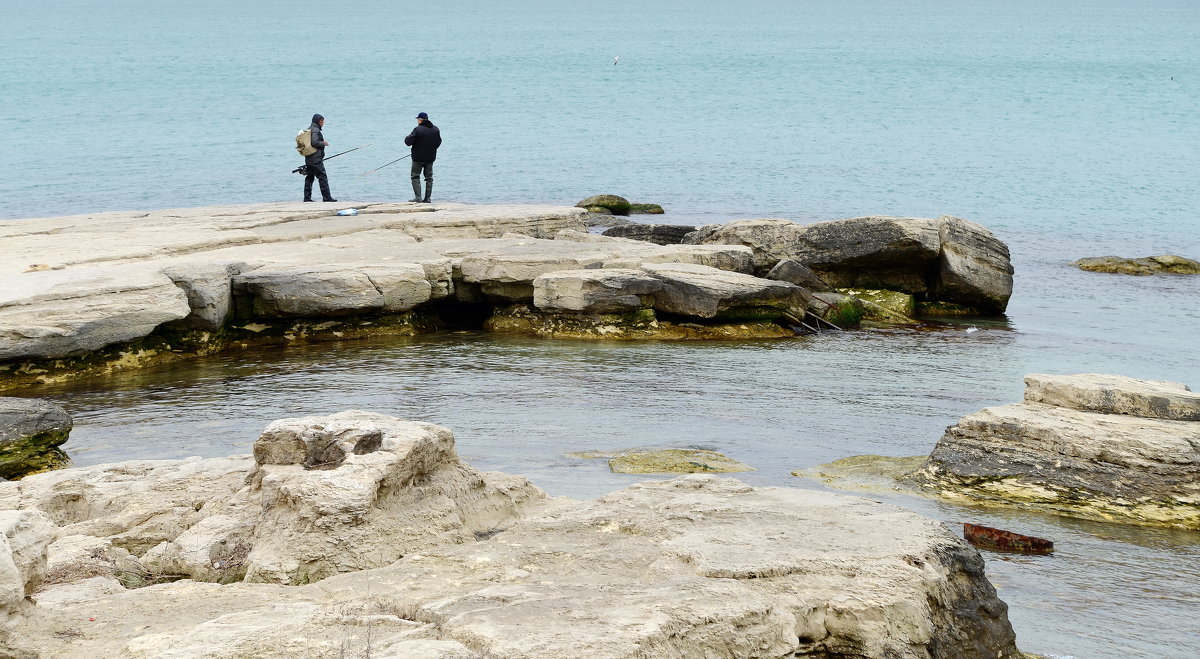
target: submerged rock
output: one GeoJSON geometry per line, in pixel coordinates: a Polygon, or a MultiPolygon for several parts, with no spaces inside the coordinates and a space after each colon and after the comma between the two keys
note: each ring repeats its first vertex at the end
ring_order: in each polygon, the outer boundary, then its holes
{"type": "Polygon", "coordinates": [[[990,408],[965,416],[945,431],[924,468],[915,477],[918,483],[944,496],[1048,510],[1064,515],[1108,521],[1200,529],[1200,421],[1195,421],[1200,398],[1181,384],[1093,374],[1067,376],[1027,375],[1025,402],[990,408]]]}
{"type": "Polygon", "coordinates": [[[0,397],[0,479],[17,479],[27,475],[60,468],[70,463],[69,457],[58,447],[66,442],[73,425],[70,415],[58,405],[39,399],[0,397]]]}
{"type": "Polygon", "coordinates": [[[695,230],[696,226],[686,225],[648,224],[628,224],[610,228],[602,233],[606,236],[624,238],[649,242],[661,245],[676,244],[682,244],[685,236],[695,230]]]}
{"type": "Polygon", "coordinates": [[[615,473],[734,473],[754,470],[754,468],[732,459],[716,451],[697,449],[663,449],[651,451],[635,451],[623,452],[613,457],[609,462],[610,470],[615,473]]]}
{"type": "Polygon", "coordinates": [[[455,458],[449,430],[358,411],[277,422],[269,427],[253,461],[242,459],[242,486],[198,476],[228,470],[229,458],[207,469],[202,461],[89,467],[83,476],[38,475],[19,483],[0,483],[0,500],[15,508],[0,517],[0,594],[8,593],[3,643],[12,652],[54,657],[273,656],[339,657],[368,647],[372,656],[512,656],[545,658],[659,656],[726,658],[868,656],[873,657],[1014,659],[1019,656],[1005,606],[985,577],[981,556],[939,523],[875,501],[817,491],[751,487],[731,479],[697,475],[639,484],[591,501],[547,500],[520,477],[478,474],[455,458]],[[125,590],[87,566],[87,557],[111,556],[116,545],[154,547],[137,558],[150,569],[172,569],[193,579],[125,590]],[[172,492],[173,501],[200,500],[189,515],[168,526],[146,526],[111,505],[120,490],[128,490],[137,506],[154,505],[144,492],[172,492]],[[333,444],[345,453],[335,468],[310,467],[333,444]],[[34,505],[51,506],[71,527],[57,530],[34,505]],[[48,555],[63,582],[42,587],[48,555]],[[308,586],[300,576],[319,563],[322,582],[308,586]],[[52,493],[71,493],[75,502],[65,509],[52,493]],[[182,468],[199,477],[188,482],[175,477],[182,468]],[[264,576],[296,586],[254,582],[264,576]],[[91,618],[86,634],[69,632],[91,618]]]}
{"type": "Polygon", "coordinates": [[[1076,260],[1072,265],[1086,271],[1121,274],[1138,275],[1169,274],[1200,274],[1200,262],[1176,255],[1166,254],[1141,258],[1129,258],[1113,256],[1089,257],[1076,260]]]}
{"type": "Polygon", "coordinates": [[[653,203],[631,203],[631,214],[664,214],[665,212],[661,205],[653,203]]]}

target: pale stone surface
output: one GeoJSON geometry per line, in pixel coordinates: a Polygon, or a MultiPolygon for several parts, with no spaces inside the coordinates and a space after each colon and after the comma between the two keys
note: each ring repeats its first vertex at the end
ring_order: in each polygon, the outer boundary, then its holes
{"type": "Polygon", "coordinates": [[[418,264],[398,264],[387,266],[355,266],[345,267],[333,265],[281,268],[262,268],[233,277],[233,290],[250,298],[254,315],[258,317],[319,317],[374,312],[407,310],[429,300],[432,294],[432,287],[426,278],[425,269],[418,264]]]}
{"type": "MultiPolygon", "coordinates": [[[[944,495],[1052,510],[1064,515],[1131,523],[1200,529],[1200,422],[1085,411],[1039,402],[1025,402],[986,409],[966,416],[947,429],[916,480],[944,495]]],[[[1130,379],[1090,375],[1082,376],[1030,376],[1028,398],[1067,402],[1073,405],[1168,412],[1170,404],[1147,403],[1146,392],[1187,393],[1165,383],[1138,384],[1130,379]],[[1129,393],[1138,388],[1141,398],[1129,393]]]]}
{"type": "Polygon", "coordinates": [[[772,308],[781,312],[799,310],[803,315],[804,301],[802,290],[794,284],[763,279],[739,273],[720,270],[701,265],[681,264],[647,264],[642,269],[663,281],[663,289],[655,294],[655,310],[705,318],[712,318],[737,308],[772,308]]]}
{"type": "Polygon", "coordinates": [[[45,513],[35,510],[0,510],[0,626],[8,616],[23,609],[25,597],[32,594],[42,583],[46,575],[47,553],[56,527],[45,513]]]}
{"type": "Polygon", "coordinates": [[[1106,374],[1055,375],[1035,374],[1027,375],[1024,380],[1026,386],[1024,400],[1078,410],[1108,414],[1123,414],[1147,418],[1186,421],[1200,421],[1200,394],[1193,393],[1184,383],[1146,380],[1106,374]]]}
{"type": "Polygon", "coordinates": [[[181,327],[214,330],[221,328],[229,318],[233,306],[231,278],[247,267],[244,263],[233,263],[184,262],[164,267],[163,273],[168,277],[185,293],[190,309],[190,314],[179,322],[181,327]]]}
{"type": "Polygon", "coordinates": [[[653,307],[653,294],[663,288],[663,281],[641,270],[629,269],[589,269],[560,271],[540,275],[533,280],[533,302],[538,309],[594,313],[610,313],[653,307]]]}
{"type": "Polygon", "coordinates": [[[1200,274],[1200,262],[1177,255],[1166,254],[1140,258],[1129,258],[1114,256],[1090,257],[1079,259],[1071,264],[1076,267],[1088,271],[1134,275],[1177,274],[1200,274]]]}

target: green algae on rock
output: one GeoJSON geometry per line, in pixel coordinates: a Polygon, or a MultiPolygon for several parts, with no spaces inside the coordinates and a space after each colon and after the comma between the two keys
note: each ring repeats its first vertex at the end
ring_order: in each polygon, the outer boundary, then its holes
{"type": "Polygon", "coordinates": [[[609,461],[610,470],[615,473],[651,474],[656,473],[731,473],[753,471],[754,468],[727,457],[719,452],[701,449],[663,449],[659,450],[621,452],[609,461]]]}
{"type": "Polygon", "coordinates": [[[36,399],[0,397],[0,479],[15,480],[28,475],[61,468],[70,464],[69,456],[59,448],[66,441],[73,426],[72,418],[64,409],[48,401],[36,399]]]}
{"type": "Polygon", "coordinates": [[[597,212],[591,211],[591,207],[600,207],[606,209],[614,215],[629,215],[631,211],[631,203],[626,199],[618,195],[604,194],[592,196],[578,202],[575,207],[589,209],[589,212],[597,212]]]}

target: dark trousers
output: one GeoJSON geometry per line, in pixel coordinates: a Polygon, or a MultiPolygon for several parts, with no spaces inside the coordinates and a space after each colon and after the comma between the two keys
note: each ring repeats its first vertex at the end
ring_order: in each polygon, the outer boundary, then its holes
{"type": "Polygon", "coordinates": [[[326,201],[332,200],[326,172],[323,163],[317,163],[315,164],[307,165],[307,172],[304,183],[304,200],[309,202],[312,198],[312,190],[314,177],[318,181],[323,200],[326,201]]]}
{"type": "Polygon", "coordinates": [[[411,179],[415,197],[422,198],[427,201],[430,200],[432,180],[432,162],[419,162],[413,161],[411,164],[411,179]],[[423,173],[426,184],[424,196],[421,193],[420,178],[423,173]]]}

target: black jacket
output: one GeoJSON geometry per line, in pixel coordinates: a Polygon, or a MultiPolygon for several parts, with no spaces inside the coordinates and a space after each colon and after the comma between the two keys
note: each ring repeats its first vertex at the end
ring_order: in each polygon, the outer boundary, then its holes
{"type": "Polygon", "coordinates": [[[411,146],[411,161],[416,162],[434,162],[436,158],[436,152],[442,142],[439,129],[426,119],[413,130],[405,139],[405,144],[411,146]]]}
{"type": "Polygon", "coordinates": [[[315,153],[305,156],[305,163],[310,165],[322,161],[325,157],[325,150],[323,144],[325,140],[321,132],[320,126],[315,122],[310,125],[309,129],[311,132],[311,144],[317,149],[315,153]]]}

